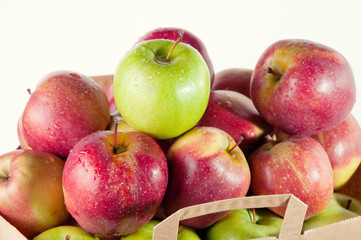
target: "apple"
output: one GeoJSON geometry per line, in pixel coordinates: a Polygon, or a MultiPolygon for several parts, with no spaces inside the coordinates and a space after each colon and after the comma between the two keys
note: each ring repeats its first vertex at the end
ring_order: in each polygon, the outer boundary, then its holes
{"type": "Polygon", "coordinates": [[[81,228],[80,227],[72,226],[58,226],[47,230],[36,236],[33,240],[84,240],[99,240],[99,238],[87,232],[81,228]]]}
{"type": "Polygon", "coordinates": [[[230,90],[238,92],[250,98],[251,98],[250,91],[250,83],[253,71],[254,70],[242,68],[229,68],[216,73],[215,76],[214,81],[212,85],[211,90],[230,90]]]}
{"type": "Polygon", "coordinates": [[[144,41],[134,46],[123,58],[118,65],[114,78],[114,96],[117,107],[121,115],[134,129],[148,134],[155,138],[162,139],[167,139],[177,137],[195,126],[202,116],[207,106],[210,92],[210,81],[208,68],[204,60],[196,49],[187,44],[174,42],[169,40],[151,40],[144,41]]]}
{"type": "Polygon", "coordinates": [[[31,95],[25,107],[22,117],[22,128],[23,137],[27,144],[34,150],[48,152],[64,158],[68,156],[69,152],[78,141],[89,134],[99,130],[104,130],[109,123],[110,115],[107,99],[104,92],[98,84],[93,80],[84,75],[78,73],[67,71],[55,71],[45,76],[37,85],[35,90],[31,95]]]}
{"type": "Polygon", "coordinates": [[[64,204],[64,198],[62,188],[62,174],[64,165],[64,161],[57,156],[47,153],[30,150],[19,149],[7,153],[0,156],[0,215],[21,232],[25,237],[33,237],[41,232],[63,223],[68,219],[69,215],[64,204]]]}
{"type": "MultiPolygon", "coordinates": [[[[307,136],[295,136],[291,135],[275,141],[271,140],[255,150],[250,155],[248,159],[250,166],[252,179],[250,188],[253,194],[258,195],[283,194],[288,193],[292,194],[306,204],[308,207],[305,218],[307,219],[318,214],[326,208],[332,199],[333,189],[333,177],[332,168],[326,152],[320,143],[311,137],[307,136]]],[[[274,212],[284,217],[285,207],[279,207],[277,208],[269,208],[274,212]]]]}
{"type": "Polygon", "coordinates": [[[240,240],[260,238],[273,236],[278,237],[283,222],[283,218],[273,213],[267,209],[260,208],[258,209],[254,209],[255,213],[254,215],[251,209],[237,209],[232,211],[232,213],[217,222],[206,230],[206,240],[220,240],[225,239],[240,240]]]}
{"type": "Polygon", "coordinates": [[[333,171],[334,181],[334,188],[335,190],[339,189],[349,180],[356,170],[360,164],[361,160],[361,150],[360,146],[361,140],[361,129],[356,119],[355,119],[351,113],[342,123],[332,129],[320,132],[312,136],[314,138],[319,141],[326,151],[330,160],[333,171]]]}
{"type": "Polygon", "coordinates": [[[207,126],[216,127],[225,131],[237,142],[242,136],[243,139],[239,146],[247,156],[250,149],[261,139],[263,139],[266,134],[271,134],[272,128],[260,115],[250,99],[241,93],[229,90],[214,90],[216,91],[211,91],[207,108],[201,119],[197,124],[197,126],[207,126]]]}
{"type": "MultiPolygon", "coordinates": [[[[169,216],[181,208],[198,204],[225,199],[245,196],[248,191],[250,183],[250,172],[248,164],[243,153],[229,134],[217,128],[211,127],[195,127],[175,140],[166,154],[169,168],[169,181],[167,190],[163,202],[164,209],[169,216]]],[[[210,214],[181,221],[181,224],[197,229],[201,229],[206,228],[231,212],[229,210],[224,212],[210,214]]]]}
{"type": "Polygon", "coordinates": [[[17,131],[20,147],[22,149],[26,149],[33,150],[29,146],[25,140],[23,136],[22,123],[22,117],[20,117],[17,123],[17,131]]]}
{"type": "MultiPolygon", "coordinates": [[[[160,221],[153,219],[140,228],[135,232],[129,235],[123,237],[119,240],[152,240],[154,227],[160,223],[160,221]]],[[[177,240],[201,240],[197,234],[194,230],[188,227],[184,226],[179,226],[178,231],[177,240]]]]}
{"type": "Polygon", "coordinates": [[[193,47],[201,54],[205,61],[208,67],[210,75],[211,82],[211,86],[214,80],[215,75],[214,74],[214,68],[212,62],[210,58],[207,50],[204,44],[199,37],[198,37],[189,31],[181,28],[170,27],[166,27],[164,28],[157,28],[150,31],[149,31],[142,36],[138,39],[137,43],[144,41],[158,39],[164,39],[176,41],[178,39],[180,30],[181,31],[183,31],[183,38],[182,42],[190,45],[193,47]]]}
{"type": "Polygon", "coordinates": [[[274,127],[289,134],[298,135],[311,135],[321,131],[326,131],[340,124],[348,115],[351,111],[356,99],[355,82],[351,67],[347,61],[340,53],[333,49],[324,45],[306,40],[290,39],[276,41],[264,51],[257,63],[251,79],[251,97],[260,115],[274,127]]]}
{"type": "Polygon", "coordinates": [[[93,80],[100,84],[101,84],[102,89],[104,89],[104,91],[108,100],[108,102],[110,113],[112,113],[116,111],[117,109],[115,103],[113,91],[113,81],[114,75],[103,75],[101,76],[95,76],[91,77],[93,80]]]}
{"type": "Polygon", "coordinates": [[[304,222],[302,231],[304,232],[308,230],[324,226],[330,224],[338,222],[351,218],[356,217],[361,215],[361,202],[356,199],[344,194],[338,193],[335,192],[331,201],[327,208],[317,215],[310,218],[304,222]]]}
{"type": "Polygon", "coordinates": [[[66,208],[73,217],[84,230],[101,238],[126,235],[134,232],[152,218],[160,205],[167,187],[168,179],[168,170],[166,157],[154,139],[142,132],[125,132],[99,131],[85,137],[74,146],[66,161],[63,174],[63,188],[66,208]]]}

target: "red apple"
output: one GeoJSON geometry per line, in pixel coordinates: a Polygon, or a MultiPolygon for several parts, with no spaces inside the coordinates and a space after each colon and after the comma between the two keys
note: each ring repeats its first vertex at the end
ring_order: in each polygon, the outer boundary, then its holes
{"type": "Polygon", "coordinates": [[[84,230],[100,237],[109,237],[125,235],[134,232],[153,217],[161,203],[167,186],[168,178],[167,161],[164,154],[153,138],[143,133],[137,132],[117,133],[116,141],[114,141],[114,133],[110,131],[99,131],[84,138],[75,145],[68,157],[64,168],[63,181],[63,187],[66,207],[74,218],[84,230]]]}
{"type": "MultiPolygon", "coordinates": [[[[251,153],[248,160],[250,165],[252,179],[251,180],[251,191],[256,195],[263,195],[291,193],[308,205],[306,219],[316,215],[325,209],[331,201],[333,193],[333,181],[332,168],[326,152],[318,141],[308,136],[289,136],[275,142],[271,141],[263,145],[251,153]]],[[[284,217],[285,207],[279,208],[271,208],[271,210],[284,217]]]]}
{"type": "Polygon", "coordinates": [[[213,84],[211,90],[232,90],[240,93],[250,98],[251,98],[250,91],[250,83],[253,70],[249,69],[237,68],[229,68],[216,73],[215,76],[213,84]]]}
{"type": "MultiPolygon", "coordinates": [[[[209,127],[196,127],[179,137],[171,146],[167,153],[167,158],[169,166],[169,181],[167,191],[163,203],[165,209],[167,214],[171,214],[184,207],[229,198],[245,196],[249,188],[250,182],[250,172],[248,164],[243,153],[232,138],[225,132],[217,128],[209,127]]],[[[207,227],[214,223],[229,213],[227,212],[216,213],[181,221],[182,224],[198,229],[207,227]]]]}
{"type": "Polygon", "coordinates": [[[22,149],[26,149],[33,150],[29,146],[25,140],[23,136],[22,123],[22,116],[21,116],[18,121],[17,124],[17,131],[20,147],[22,149]]]}
{"type": "Polygon", "coordinates": [[[200,54],[201,54],[208,66],[210,74],[211,84],[211,86],[214,80],[214,70],[212,62],[208,54],[208,52],[204,44],[199,37],[198,37],[192,33],[187,30],[179,28],[169,27],[165,27],[167,28],[157,28],[150,31],[146,33],[138,39],[137,43],[148,40],[159,39],[166,39],[176,41],[179,37],[179,31],[183,31],[184,32],[182,42],[190,45],[196,49],[197,49],[200,54]]]}
{"type": "Polygon", "coordinates": [[[197,126],[209,126],[216,127],[225,131],[237,142],[243,136],[243,141],[241,142],[240,147],[245,154],[247,155],[250,148],[254,146],[256,142],[272,131],[272,127],[266,122],[262,118],[257,111],[252,102],[249,98],[242,94],[234,91],[226,90],[217,90],[215,91],[211,91],[208,105],[206,110],[201,119],[197,124],[197,126]]]}
{"type": "Polygon", "coordinates": [[[312,136],[314,138],[319,141],[326,151],[330,160],[333,169],[334,187],[336,190],[343,186],[351,177],[354,173],[360,164],[361,160],[361,129],[356,119],[350,114],[343,122],[334,128],[327,131],[321,132],[312,136]]]}
{"type": "Polygon", "coordinates": [[[64,161],[56,156],[48,153],[19,149],[0,156],[0,213],[5,219],[19,230],[25,237],[33,237],[43,231],[61,224],[68,219],[69,215],[64,204],[64,198],[62,188],[62,177],[64,161]]]}
{"type": "Polygon", "coordinates": [[[356,91],[355,90],[355,80],[350,66],[346,59],[337,51],[321,44],[305,40],[281,40],[269,46],[261,56],[255,68],[251,81],[251,95],[255,106],[263,117],[274,127],[289,134],[310,135],[333,128],[342,122],[349,114],[355,102],[356,91]]]}
{"type": "Polygon", "coordinates": [[[48,152],[66,158],[70,150],[79,140],[93,132],[105,129],[109,123],[110,115],[106,95],[99,85],[93,80],[83,75],[77,73],[66,71],[58,71],[46,75],[38,84],[27,103],[22,116],[22,131],[24,139],[33,150],[48,152]]]}

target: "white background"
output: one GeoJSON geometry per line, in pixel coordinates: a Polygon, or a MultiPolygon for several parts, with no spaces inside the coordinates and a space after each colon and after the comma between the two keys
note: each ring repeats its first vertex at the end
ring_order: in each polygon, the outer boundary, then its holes
{"type": "Polygon", "coordinates": [[[262,52],[275,41],[286,38],[302,38],[318,42],[330,46],[344,55],[351,65],[357,86],[357,101],[352,112],[361,123],[361,1],[355,0],[332,1],[320,0],[312,0],[292,1],[288,0],[256,1],[232,1],[228,0],[210,1],[183,0],[179,1],[114,1],[68,0],[60,1],[38,0],[0,0],[0,120],[0,154],[13,150],[18,146],[16,125],[28,98],[27,88],[34,89],[37,82],[46,74],[56,70],[70,70],[89,75],[113,74],[118,61],[140,36],[156,27],[181,27],[190,31],[199,37],[206,46],[215,68],[216,72],[230,67],[253,68],[262,52]]]}

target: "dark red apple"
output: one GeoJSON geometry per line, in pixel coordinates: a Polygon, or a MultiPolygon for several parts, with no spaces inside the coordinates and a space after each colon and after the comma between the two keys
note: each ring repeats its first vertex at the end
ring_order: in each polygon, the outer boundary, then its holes
{"type": "Polygon", "coordinates": [[[250,91],[250,83],[253,70],[249,69],[239,68],[229,68],[216,73],[215,76],[213,84],[211,90],[232,90],[240,93],[250,98],[251,98],[250,91]]]}
{"type": "MultiPolygon", "coordinates": [[[[254,195],[266,195],[291,193],[308,205],[306,219],[316,215],[324,210],[328,205],[332,199],[333,191],[333,177],[332,168],[326,152],[320,143],[311,137],[307,136],[291,136],[291,135],[275,142],[271,140],[251,153],[248,159],[251,171],[251,190],[254,195]]],[[[271,208],[271,210],[284,217],[285,207],[271,208]]]]}
{"type": "Polygon", "coordinates": [[[349,180],[356,170],[360,164],[361,160],[361,129],[356,119],[350,114],[343,122],[334,128],[327,131],[321,132],[312,136],[314,138],[319,141],[326,151],[330,160],[332,167],[333,171],[334,183],[334,187],[336,190],[340,188],[349,180]]]}
{"type": "Polygon", "coordinates": [[[326,131],[340,124],[348,115],[351,111],[356,99],[355,82],[351,67],[347,61],[340,53],[333,49],[324,45],[306,40],[281,40],[269,46],[261,56],[254,70],[251,81],[251,96],[255,106],[262,116],[274,127],[289,134],[307,135],[311,135],[321,131],[326,131]]]}
{"type": "MultiPolygon", "coordinates": [[[[250,172],[248,164],[243,153],[232,138],[225,132],[217,128],[209,127],[196,127],[179,137],[171,146],[167,153],[167,158],[169,166],[169,182],[166,194],[163,202],[163,206],[167,214],[171,214],[184,207],[229,198],[245,196],[248,191],[250,183],[250,172]]],[[[219,213],[211,214],[206,215],[181,221],[182,224],[198,229],[207,227],[214,223],[229,213],[228,211],[219,213]]]]}
{"type": "Polygon", "coordinates": [[[236,141],[243,137],[240,147],[245,154],[248,155],[248,150],[254,146],[256,142],[257,142],[267,134],[271,133],[272,127],[261,117],[250,99],[244,95],[235,91],[225,90],[217,90],[215,91],[211,91],[207,108],[201,119],[197,124],[197,126],[207,126],[216,127],[225,131],[236,141]]]}
{"type": "Polygon", "coordinates": [[[67,71],[56,71],[45,76],[38,84],[35,90],[31,95],[27,103],[22,116],[22,124],[21,128],[25,142],[34,150],[48,152],[66,158],[73,147],[80,139],[96,131],[106,129],[110,119],[110,115],[107,98],[104,92],[98,84],[93,80],[84,75],[78,73],[67,71]]]}
{"type": "Polygon", "coordinates": [[[126,235],[136,231],[153,217],[161,203],[168,183],[168,170],[166,157],[154,139],[144,133],[132,132],[117,133],[116,142],[112,131],[99,131],[84,138],[77,143],[69,155],[65,164],[63,176],[63,187],[66,207],[74,218],[83,229],[102,238],[126,235]]]}

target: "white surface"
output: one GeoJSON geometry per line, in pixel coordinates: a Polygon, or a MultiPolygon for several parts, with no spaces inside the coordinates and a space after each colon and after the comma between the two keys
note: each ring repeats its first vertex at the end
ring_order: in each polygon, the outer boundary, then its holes
{"type": "Polygon", "coordinates": [[[71,70],[90,75],[112,74],[119,60],[138,38],[146,32],[158,27],[182,27],[196,34],[205,44],[214,65],[216,72],[231,67],[253,68],[260,55],[271,43],[284,38],[301,38],[323,43],[341,52],[351,64],[357,85],[357,101],[352,112],[361,123],[361,27],[361,1],[356,0],[332,1],[321,0],[286,1],[232,1],[228,0],[216,1],[135,1],[108,0],[104,1],[76,0],[55,1],[41,0],[0,0],[0,110],[1,114],[0,135],[0,154],[13,150],[18,146],[16,125],[28,98],[27,88],[34,89],[37,82],[47,73],[62,69],[71,70]]]}

